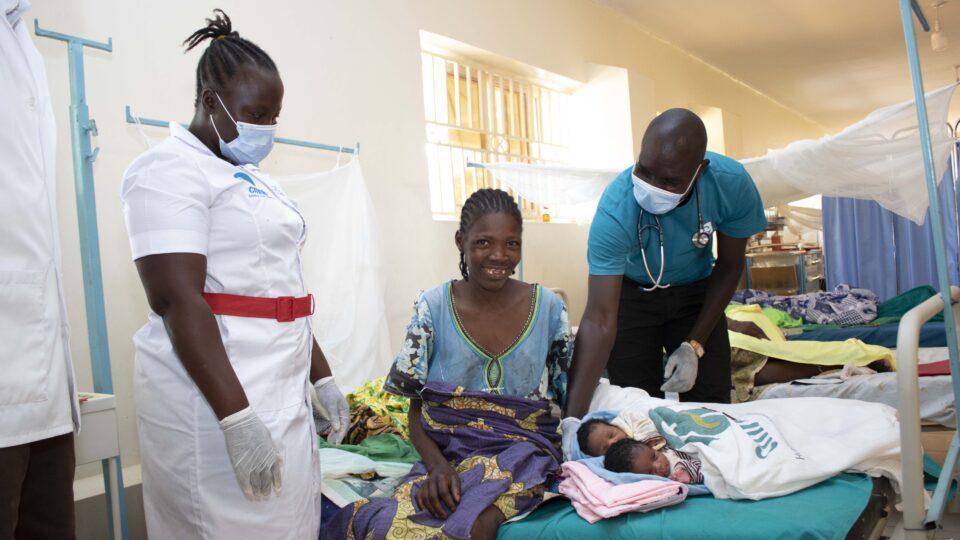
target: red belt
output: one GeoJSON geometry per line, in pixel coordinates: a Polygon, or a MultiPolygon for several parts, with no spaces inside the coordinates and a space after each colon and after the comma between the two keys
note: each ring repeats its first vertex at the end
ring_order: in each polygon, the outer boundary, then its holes
{"type": "Polygon", "coordinates": [[[296,297],[288,296],[272,298],[246,296],[216,293],[202,293],[203,297],[209,305],[214,314],[244,317],[274,319],[280,322],[290,322],[296,319],[312,315],[314,311],[313,297],[310,293],[304,297],[296,297]]]}

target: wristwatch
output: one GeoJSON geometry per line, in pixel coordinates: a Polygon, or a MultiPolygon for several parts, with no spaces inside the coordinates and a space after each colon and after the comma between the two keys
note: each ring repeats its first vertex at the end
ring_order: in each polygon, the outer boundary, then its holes
{"type": "Polygon", "coordinates": [[[698,341],[694,339],[690,339],[688,342],[694,350],[698,358],[702,358],[705,353],[705,351],[702,345],[698,341]]]}

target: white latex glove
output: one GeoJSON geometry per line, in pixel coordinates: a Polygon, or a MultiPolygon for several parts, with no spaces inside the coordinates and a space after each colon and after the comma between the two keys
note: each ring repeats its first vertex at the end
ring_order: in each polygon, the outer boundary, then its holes
{"type": "Polygon", "coordinates": [[[573,459],[572,452],[577,439],[577,432],[581,424],[581,420],[574,417],[567,417],[562,420],[560,426],[562,434],[562,446],[563,460],[566,461],[573,459]]]}
{"type": "Polygon", "coordinates": [[[331,422],[331,430],[326,439],[332,444],[340,444],[347,433],[350,423],[350,411],[346,399],[335,383],[333,376],[320,378],[314,385],[314,392],[311,397],[314,407],[326,418],[331,422]]]}
{"type": "Polygon", "coordinates": [[[267,428],[251,408],[248,407],[223,419],[219,423],[225,437],[227,451],[241,489],[248,498],[257,499],[268,497],[273,492],[279,493],[282,485],[281,472],[282,460],[267,428]]]}
{"type": "Polygon", "coordinates": [[[665,383],[661,387],[661,391],[683,393],[688,391],[694,386],[697,376],[699,359],[690,342],[683,342],[669,357],[664,372],[665,383]]]}

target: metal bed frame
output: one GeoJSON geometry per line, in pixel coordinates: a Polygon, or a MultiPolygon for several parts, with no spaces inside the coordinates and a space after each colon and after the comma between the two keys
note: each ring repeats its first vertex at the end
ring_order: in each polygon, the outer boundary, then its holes
{"type": "Polygon", "coordinates": [[[960,317],[960,288],[949,286],[949,267],[946,255],[945,237],[935,173],[932,145],[913,17],[916,17],[923,31],[929,31],[930,27],[917,0],[898,0],[917,113],[921,145],[936,259],[940,296],[933,297],[911,310],[900,321],[897,343],[899,410],[901,425],[903,521],[905,539],[912,540],[933,537],[944,512],[960,454],[960,437],[955,433],[943,465],[943,469],[929,507],[925,507],[925,494],[923,480],[917,371],[917,352],[920,326],[939,312],[943,310],[955,404],[960,402],[960,362],[958,362],[957,321],[960,317]]]}

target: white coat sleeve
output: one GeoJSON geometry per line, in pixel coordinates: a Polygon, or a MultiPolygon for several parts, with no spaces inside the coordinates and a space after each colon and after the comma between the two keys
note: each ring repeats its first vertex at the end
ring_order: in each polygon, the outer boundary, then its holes
{"type": "Polygon", "coordinates": [[[152,156],[148,154],[140,158],[125,173],[121,191],[124,217],[134,260],[150,255],[168,253],[194,253],[206,255],[210,225],[210,208],[213,198],[210,184],[194,162],[179,156],[152,156]]]}

